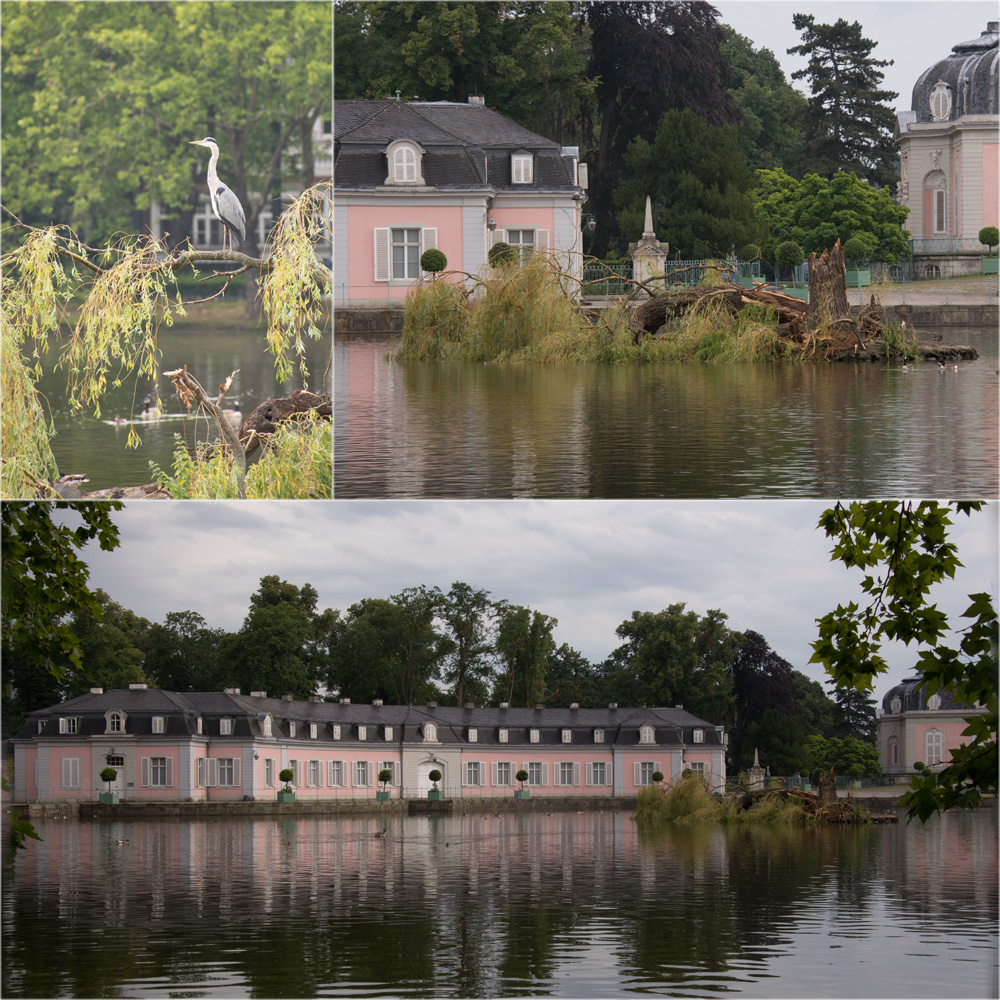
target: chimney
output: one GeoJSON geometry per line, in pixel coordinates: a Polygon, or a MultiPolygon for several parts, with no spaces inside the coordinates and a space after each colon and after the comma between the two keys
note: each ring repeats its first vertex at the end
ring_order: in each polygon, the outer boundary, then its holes
{"type": "Polygon", "coordinates": [[[260,698],[266,698],[266,692],[261,690],[256,691],[251,691],[251,697],[260,698]]]}
{"type": "Polygon", "coordinates": [[[499,706],[502,709],[508,709],[509,707],[509,702],[501,702],[499,706]]]}
{"type": "Polygon", "coordinates": [[[437,702],[435,701],[428,701],[427,706],[429,708],[436,708],[437,706],[437,702]]]}
{"type": "Polygon", "coordinates": [[[470,94],[467,99],[469,104],[483,106],[485,105],[485,100],[484,95],[478,94],[470,94]]]}
{"type": "Polygon", "coordinates": [[[541,703],[536,703],[535,706],[535,710],[542,710],[545,706],[541,703]]]}
{"type": "Polygon", "coordinates": [[[343,697],[339,699],[339,703],[343,705],[347,705],[351,704],[351,700],[352,699],[343,697]]]}
{"type": "Polygon", "coordinates": [[[377,698],[372,701],[373,706],[377,707],[381,707],[383,704],[383,699],[377,698]]]}
{"type": "Polygon", "coordinates": [[[464,705],[465,709],[470,709],[474,708],[474,703],[472,702],[466,702],[464,705]]]}
{"type": "Polygon", "coordinates": [[[144,683],[129,683],[129,690],[146,690],[148,686],[144,683]]]}
{"type": "Polygon", "coordinates": [[[683,710],[683,704],[675,704],[674,708],[676,709],[674,710],[683,710]]]}
{"type": "Polygon", "coordinates": [[[616,710],[618,707],[618,703],[614,702],[610,702],[608,707],[610,708],[608,709],[616,710]]]}
{"type": "Polygon", "coordinates": [[[313,703],[317,703],[322,701],[321,696],[315,694],[309,696],[309,702],[313,703]]]}
{"type": "Polygon", "coordinates": [[[571,702],[569,706],[571,710],[579,709],[579,703],[575,702],[571,702]]]}
{"type": "Polygon", "coordinates": [[[103,694],[103,687],[92,687],[89,689],[89,693],[96,695],[103,694]]]}
{"type": "Polygon", "coordinates": [[[240,688],[232,687],[224,688],[224,693],[231,695],[240,695],[240,688]]]}
{"type": "Polygon", "coordinates": [[[290,694],[284,694],[286,695],[282,695],[282,700],[290,702],[293,701],[293,696],[290,694]]]}

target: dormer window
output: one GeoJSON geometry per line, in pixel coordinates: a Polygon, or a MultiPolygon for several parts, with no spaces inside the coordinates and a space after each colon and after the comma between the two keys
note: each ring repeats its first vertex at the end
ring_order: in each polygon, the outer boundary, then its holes
{"type": "Polygon", "coordinates": [[[231,735],[233,731],[233,722],[232,718],[222,718],[220,721],[220,735],[231,735]]]}
{"type": "Polygon", "coordinates": [[[76,717],[61,717],[59,720],[59,730],[60,734],[66,734],[71,735],[77,733],[78,725],[77,727],[78,721],[76,717]]]}
{"type": "Polygon", "coordinates": [[[272,717],[269,715],[265,715],[262,724],[262,735],[266,737],[272,737],[272,717]]]}
{"type": "Polygon", "coordinates": [[[533,181],[533,157],[531,153],[525,152],[513,153],[511,160],[511,184],[531,184],[533,181]]]}
{"type": "Polygon", "coordinates": [[[563,729],[561,735],[562,742],[567,744],[572,742],[572,731],[569,729],[563,729]]]}
{"type": "Polygon", "coordinates": [[[125,730],[125,717],[123,713],[116,711],[112,711],[106,714],[106,733],[123,733],[125,730]]]}
{"type": "Polygon", "coordinates": [[[197,717],[196,724],[196,733],[199,735],[203,735],[203,717],[197,717]]]}
{"type": "Polygon", "coordinates": [[[933,89],[929,97],[930,111],[934,121],[943,121],[948,119],[951,111],[952,103],[952,96],[950,87],[944,82],[939,80],[933,89]]]}
{"type": "Polygon", "coordinates": [[[436,724],[432,723],[426,723],[424,726],[424,742],[437,742],[436,724]]]}
{"type": "Polygon", "coordinates": [[[358,737],[359,741],[365,741],[367,738],[367,727],[364,725],[358,725],[358,737]]]}
{"type": "Polygon", "coordinates": [[[332,734],[332,738],[335,740],[341,740],[341,726],[338,724],[334,724],[331,726],[332,734]]]}
{"type": "Polygon", "coordinates": [[[508,729],[504,728],[500,728],[498,734],[498,742],[503,743],[508,743],[508,729]]]}
{"type": "Polygon", "coordinates": [[[529,743],[539,743],[539,731],[536,727],[529,730],[529,743]]]}
{"type": "Polygon", "coordinates": [[[475,728],[469,728],[468,733],[468,741],[471,743],[476,743],[478,740],[478,730],[475,728]]]}
{"type": "Polygon", "coordinates": [[[654,742],[654,730],[652,726],[647,725],[640,728],[640,737],[639,742],[645,744],[650,744],[654,742]]]}
{"type": "Polygon", "coordinates": [[[604,743],[604,729],[595,729],[593,734],[594,744],[604,743]]]}
{"type": "Polygon", "coordinates": [[[385,741],[391,741],[393,738],[393,726],[384,726],[384,737],[385,741]]]}
{"type": "Polygon", "coordinates": [[[318,727],[316,723],[310,723],[310,738],[315,739],[317,738],[318,731],[318,727]]]}
{"type": "Polygon", "coordinates": [[[152,716],[152,734],[163,734],[165,730],[165,721],[163,716],[152,716]]]}
{"type": "Polygon", "coordinates": [[[693,732],[693,743],[704,743],[704,730],[699,728],[695,728],[693,732]]]}
{"type": "Polygon", "coordinates": [[[288,725],[289,733],[289,737],[296,737],[297,726],[295,722],[289,721],[288,725]]]}
{"type": "Polygon", "coordinates": [[[410,140],[394,140],[386,149],[386,154],[388,165],[387,185],[408,185],[423,186],[425,182],[422,173],[422,159],[423,151],[418,144],[410,140]]]}

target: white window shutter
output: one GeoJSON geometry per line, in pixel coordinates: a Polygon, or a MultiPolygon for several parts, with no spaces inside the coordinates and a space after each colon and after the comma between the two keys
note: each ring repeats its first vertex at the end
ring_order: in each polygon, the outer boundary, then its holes
{"type": "Polygon", "coordinates": [[[166,786],[173,787],[173,759],[170,757],[166,757],[166,786]]]}
{"type": "MultiPolygon", "coordinates": [[[[61,764],[61,784],[64,789],[70,787],[71,771],[70,764],[71,762],[69,758],[63,758],[61,764]]],[[[63,723],[61,719],[59,723],[63,723]]]]}
{"type": "Polygon", "coordinates": [[[206,758],[206,779],[205,784],[209,787],[213,787],[217,785],[218,781],[218,764],[216,758],[206,758]]]}
{"type": "Polygon", "coordinates": [[[196,783],[198,787],[204,787],[204,776],[203,769],[204,761],[202,758],[198,758],[196,762],[196,783]]]}
{"type": "Polygon", "coordinates": [[[542,767],[542,782],[541,782],[543,786],[548,786],[549,781],[548,776],[548,762],[543,762],[542,767]]]}
{"type": "Polygon", "coordinates": [[[66,734],[67,730],[67,720],[61,716],[59,719],[59,734],[66,734]]]}
{"type": "MultiPolygon", "coordinates": [[[[438,229],[435,226],[421,229],[421,256],[428,249],[437,248],[438,229]]],[[[421,270],[421,276],[431,273],[421,270]]]]}
{"type": "Polygon", "coordinates": [[[536,249],[549,249],[549,235],[550,231],[546,229],[537,229],[535,235],[535,243],[536,249]]]}
{"type": "Polygon", "coordinates": [[[657,772],[663,773],[663,769],[660,761],[655,761],[654,764],[654,771],[659,771],[657,772]]]}
{"type": "Polygon", "coordinates": [[[491,247],[497,243],[504,242],[506,241],[506,235],[505,231],[501,229],[497,229],[490,233],[490,245],[491,247]]]}
{"type": "Polygon", "coordinates": [[[573,767],[573,786],[580,786],[580,766],[578,762],[574,762],[573,767]]]}
{"type": "Polygon", "coordinates": [[[317,773],[317,785],[321,787],[324,785],[323,775],[323,771],[322,762],[318,760],[316,769],[317,773]]]}
{"type": "Polygon", "coordinates": [[[593,785],[593,764],[589,761],[586,766],[586,785],[589,786],[593,785]]]}
{"type": "Polygon", "coordinates": [[[233,785],[237,787],[241,786],[241,760],[238,758],[233,758],[233,785]]]}
{"type": "Polygon", "coordinates": [[[491,763],[491,783],[494,787],[498,785],[498,762],[495,761],[491,763]]]}
{"type": "Polygon", "coordinates": [[[149,776],[150,766],[148,757],[143,757],[141,760],[141,785],[144,787],[148,787],[150,782],[149,776]]]}
{"type": "Polygon", "coordinates": [[[634,773],[633,782],[637,787],[640,783],[640,764],[636,761],[633,766],[634,766],[634,773]]]}
{"type": "Polygon", "coordinates": [[[389,228],[374,228],[374,281],[379,282],[387,282],[390,278],[390,271],[389,228]]]}

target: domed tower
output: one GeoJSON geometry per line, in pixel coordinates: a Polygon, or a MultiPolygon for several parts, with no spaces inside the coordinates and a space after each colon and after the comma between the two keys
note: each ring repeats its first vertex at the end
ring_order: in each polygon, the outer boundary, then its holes
{"type": "Polygon", "coordinates": [[[955,701],[951,692],[943,690],[927,697],[919,677],[901,681],[887,692],[882,700],[882,713],[878,720],[878,742],[882,770],[885,775],[898,775],[906,779],[915,772],[914,763],[920,761],[938,771],[951,760],[951,749],[963,743],[962,732],[967,725],[966,717],[986,710],[978,706],[969,707],[964,703],[955,701]]]}
{"type": "Polygon", "coordinates": [[[895,136],[900,145],[901,175],[897,191],[898,200],[911,209],[906,225],[912,234],[917,278],[980,272],[980,257],[986,251],[977,238],[981,228],[1000,224],[998,153],[998,128],[1000,121],[998,94],[1000,22],[990,21],[980,37],[954,45],[951,53],[921,74],[913,88],[911,110],[898,115],[895,136]]]}

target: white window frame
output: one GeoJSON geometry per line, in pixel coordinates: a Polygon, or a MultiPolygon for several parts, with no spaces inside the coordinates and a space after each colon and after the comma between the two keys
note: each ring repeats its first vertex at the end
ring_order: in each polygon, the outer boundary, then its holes
{"type": "Polygon", "coordinates": [[[605,787],[608,783],[607,778],[608,772],[607,767],[607,763],[603,761],[592,762],[587,763],[587,785],[605,787]],[[600,774],[600,780],[597,779],[600,774]]]}
{"type": "Polygon", "coordinates": [[[634,768],[633,780],[636,787],[644,787],[652,784],[652,774],[663,771],[661,764],[657,761],[635,761],[634,768]]]}
{"type": "Polygon", "coordinates": [[[530,153],[516,153],[511,155],[511,183],[519,185],[529,185],[533,183],[533,155],[530,153]]]}
{"type": "Polygon", "coordinates": [[[373,231],[374,263],[374,281],[378,283],[391,283],[395,285],[405,285],[412,284],[427,274],[419,268],[419,259],[427,249],[438,248],[438,229],[434,227],[423,227],[411,224],[376,227],[373,231]],[[400,243],[394,241],[393,232],[418,232],[418,241],[416,259],[411,274],[410,257],[404,253],[403,276],[395,276],[393,245],[413,246],[413,242],[407,239],[400,243]]]}
{"type": "Polygon", "coordinates": [[[388,742],[392,741],[393,737],[393,726],[384,726],[384,741],[388,742]]]}
{"type": "Polygon", "coordinates": [[[700,728],[695,728],[693,731],[693,742],[699,744],[704,742],[704,730],[700,728]]]}
{"type": "Polygon", "coordinates": [[[318,727],[316,723],[309,723],[310,739],[316,739],[318,732],[318,727]]]}
{"type": "Polygon", "coordinates": [[[294,775],[290,784],[297,787],[301,786],[301,774],[300,761],[297,759],[292,759],[287,762],[287,769],[291,769],[294,775]]]}
{"type": "MultiPolygon", "coordinates": [[[[111,734],[124,734],[126,725],[126,716],[123,712],[116,710],[112,710],[107,713],[106,718],[106,733],[111,734]]],[[[40,721],[40,728],[42,724],[40,721]]]]}
{"type": "Polygon", "coordinates": [[[579,763],[574,761],[560,761],[558,765],[558,770],[554,772],[554,785],[561,787],[576,786],[580,784],[580,772],[579,763]]]}
{"type": "Polygon", "coordinates": [[[220,718],[220,735],[232,735],[233,729],[233,719],[229,717],[220,718]]]}
{"type": "Polygon", "coordinates": [[[389,783],[389,787],[399,787],[399,776],[398,761],[383,761],[378,763],[378,771],[389,769],[392,773],[392,778],[389,783]]]}
{"type": "Polygon", "coordinates": [[[307,761],[306,773],[307,777],[307,787],[321,787],[323,784],[323,761],[316,759],[311,759],[307,761]]]}
{"type": "Polygon", "coordinates": [[[462,785],[468,787],[478,787],[484,785],[485,770],[485,766],[483,762],[477,761],[464,761],[462,771],[462,785]]]}
{"type": "Polygon", "coordinates": [[[65,790],[80,789],[80,775],[81,773],[79,757],[63,757],[61,760],[60,772],[61,782],[61,788],[65,790]]]}
{"type": "Polygon", "coordinates": [[[548,762],[544,761],[528,761],[523,765],[523,770],[527,771],[529,776],[526,780],[524,784],[532,787],[548,787],[548,762]]]}
{"type": "Polygon", "coordinates": [[[423,740],[425,742],[438,742],[437,735],[437,727],[435,723],[431,722],[424,723],[423,740]]]}
{"type": "Polygon", "coordinates": [[[478,732],[477,728],[470,727],[467,734],[469,743],[478,743],[478,732]]]}
{"type": "Polygon", "coordinates": [[[510,761],[494,761],[491,765],[491,775],[492,785],[496,787],[511,787],[514,782],[515,769],[513,765],[510,761]]]}
{"type": "Polygon", "coordinates": [[[291,720],[288,722],[289,736],[291,738],[295,738],[297,733],[297,723],[291,720]]]}
{"type": "Polygon", "coordinates": [[[275,760],[272,758],[265,758],[264,763],[264,787],[275,787],[275,760]]]}
{"type": "Polygon", "coordinates": [[[203,735],[203,717],[197,717],[196,724],[196,731],[198,735],[203,735]]]}
{"type": "Polygon", "coordinates": [[[529,731],[529,743],[538,743],[540,739],[540,734],[539,729],[535,728],[531,728],[529,731]]]}
{"type": "Polygon", "coordinates": [[[498,732],[498,743],[508,743],[509,736],[509,732],[507,728],[500,728],[498,732]]]}
{"type": "Polygon", "coordinates": [[[705,773],[705,763],[700,761],[698,762],[687,762],[686,767],[690,770],[703,776],[705,773]]]}
{"type": "Polygon", "coordinates": [[[173,759],[169,756],[158,755],[140,758],[140,783],[142,787],[159,788],[168,788],[173,787],[173,759]]]}
{"type": "Polygon", "coordinates": [[[359,741],[366,741],[367,737],[367,725],[358,725],[357,729],[359,741]]]}
{"type": "Polygon", "coordinates": [[[59,734],[74,735],[78,732],[78,719],[75,717],[59,717],[59,734]]]}
{"type": "Polygon", "coordinates": [[[934,728],[926,731],[924,737],[924,761],[925,765],[930,766],[943,763],[944,752],[943,741],[943,731],[934,728]]]}
{"type": "Polygon", "coordinates": [[[348,762],[341,760],[332,760],[328,762],[328,785],[331,787],[347,787],[348,781],[349,769],[348,762]]]}
{"type": "Polygon", "coordinates": [[[392,168],[393,182],[397,184],[415,184],[418,176],[418,156],[413,147],[407,144],[401,144],[392,153],[392,168]]]}
{"type": "Polygon", "coordinates": [[[165,718],[162,716],[152,716],[152,733],[159,735],[165,733],[165,718]]]}
{"type": "Polygon", "coordinates": [[[639,743],[647,745],[655,743],[655,731],[653,726],[649,725],[644,725],[640,727],[639,738],[639,743]]]}
{"type": "Polygon", "coordinates": [[[331,728],[333,740],[341,740],[341,726],[338,724],[332,724],[331,728]]]}
{"type": "Polygon", "coordinates": [[[561,734],[561,743],[568,744],[572,743],[572,731],[569,729],[562,729],[561,734]]]}
{"type": "Polygon", "coordinates": [[[595,729],[593,733],[593,740],[595,744],[603,744],[605,741],[605,733],[603,729],[595,729]]]}
{"type": "Polygon", "coordinates": [[[241,786],[240,775],[240,768],[241,760],[237,757],[223,757],[221,758],[216,758],[218,767],[217,782],[218,787],[237,788],[241,786]]]}
{"type": "Polygon", "coordinates": [[[370,787],[372,784],[372,766],[370,761],[364,760],[355,760],[353,768],[353,781],[354,787],[370,787]]]}
{"type": "Polygon", "coordinates": [[[266,714],[263,720],[261,728],[263,737],[272,737],[272,718],[270,714],[266,714]]]}

